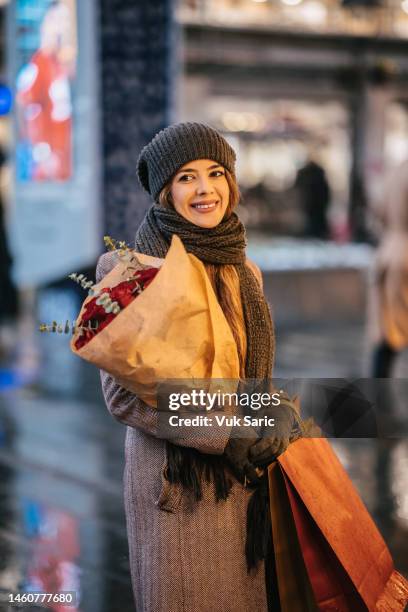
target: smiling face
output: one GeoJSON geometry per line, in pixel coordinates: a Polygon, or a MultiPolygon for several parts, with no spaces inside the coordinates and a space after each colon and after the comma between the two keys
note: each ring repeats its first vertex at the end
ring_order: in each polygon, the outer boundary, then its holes
{"type": "Polygon", "coordinates": [[[213,228],[221,222],[225,214],[229,201],[230,191],[224,168],[216,162],[208,159],[202,159],[189,162],[180,168],[172,180],[170,192],[173,204],[177,212],[193,224],[205,228],[213,228]]]}

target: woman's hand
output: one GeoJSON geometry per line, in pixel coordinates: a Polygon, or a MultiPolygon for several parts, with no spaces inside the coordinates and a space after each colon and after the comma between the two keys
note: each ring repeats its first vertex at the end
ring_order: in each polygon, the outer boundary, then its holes
{"type": "Polygon", "coordinates": [[[245,428],[247,431],[245,437],[242,437],[242,428],[234,427],[233,426],[229,440],[224,450],[224,454],[232,470],[238,481],[245,485],[248,484],[256,484],[259,480],[259,474],[255,465],[249,460],[249,451],[259,438],[254,428],[245,428]]]}
{"type": "Polygon", "coordinates": [[[264,469],[286,450],[292,440],[300,435],[300,419],[297,398],[292,399],[286,394],[281,394],[281,401],[279,405],[266,407],[256,413],[258,417],[274,418],[274,426],[265,426],[259,434],[254,428],[240,427],[232,428],[229,440],[225,448],[224,453],[237,479],[244,484],[257,484],[264,469]],[[245,429],[245,436],[242,434],[245,429]]]}
{"type": "Polygon", "coordinates": [[[281,403],[275,407],[273,405],[263,408],[260,416],[265,416],[274,419],[274,424],[271,426],[265,426],[260,433],[260,437],[249,449],[248,458],[253,465],[257,467],[261,466],[265,467],[285,451],[293,438],[300,434],[300,418],[298,412],[297,398],[292,399],[286,394],[281,394],[281,403]]]}

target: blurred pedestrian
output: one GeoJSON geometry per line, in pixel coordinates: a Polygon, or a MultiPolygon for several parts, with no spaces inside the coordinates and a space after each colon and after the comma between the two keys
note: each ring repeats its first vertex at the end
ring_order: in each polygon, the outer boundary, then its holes
{"type": "Polygon", "coordinates": [[[384,229],[375,259],[373,279],[369,296],[369,330],[375,345],[372,358],[371,373],[373,377],[386,378],[391,376],[393,364],[398,353],[408,346],[408,159],[392,172],[379,213],[384,229]]]}
{"type": "MultiPolygon", "coordinates": [[[[4,347],[4,340],[8,326],[17,315],[17,292],[11,278],[11,271],[12,259],[10,254],[6,232],[4,211],[2,194],[0,188],[0,299],[0,353],[4,347]]],[[[6,159],[3,149],[0,146],[0,174],[5,163],[6,159]]]]}
{"type": "Polygon", "coordinates": [[[350,201],[349,218],[351,237],[353,241],[373,244],[376,241],[367,227],[367,218],[368,202],[365,184],[361,173],[356,171],[352,173],[350,189],[350,201]]]}
{"type": "Polygon", "coordinates": [[[304,166],[298,171],[295,183],[295,187],[299,193],[303,210],[306,218],[305,233],[307,236],[325,239],[329,238],[329,226],[327,218],[327,214],[330,201],[330,189],[325,172],[322,166],[311,157],[304,166]]]}

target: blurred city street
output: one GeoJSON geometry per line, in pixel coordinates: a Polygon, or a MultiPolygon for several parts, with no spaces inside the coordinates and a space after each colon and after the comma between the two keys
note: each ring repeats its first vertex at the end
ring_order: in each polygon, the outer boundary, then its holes
{"type": "MultiPolygon", "coordinates": [[[[0,612],[47,610],[50,606],[9,601],[11,595],[36,591],[67,592],[76,597],[71,606],[54,601],[50,608],[56,612],[130,612],[134,610],[123,494],[125,425],[115,421],[105,407],[98,369],[71,353],[69,342],[72,329],[86,342],[103,329],[94,311],[84,332],[78,313],[88,290],[92,294],[97,262],[106,245],[134,246],[136,233],[154,201],[190,223],[188,231],[223,228],[238,201],[239,248],[227,240],[211,247],[219,259],[202,258],[238,348],[241,373],[269,371],[273,338],[263,299],[236,256],[246,256],[262,270],[263,290],[272,310],[276,340],[274,378],[302,388],[300,403],[303,417],[318,414],[309,393],[314,380],[347,382],[372,390],[379,380],[385,391],[366,411],[375,417],[375,435],[339,436],[330,441],[390,549],[397,570],[408,576],[408,0],[46,0],[0,0],[0,612]],[[164,128],[178,122],[188,123],[188,162],[202,162],[205,182],[194,183],[201,173],[181,166],[173,150],[140,165],[141,150],[164,128]],[[206,138],[191,137],[191,125],[199,123],[204,135],[216,131],[223,153],[200,149],[206,138]],[[195,213],[221,216],[207,227],[195,213]],[[224,197],[206,199],[210,188],[218,192],[224,184],[224,197]],[[184,194],[183,206],[173,198],[178,189],[184,194]],[[258,325],[251,324],[246,313],[258,315],[258,325]],[[244,225],[249,244],[244,252],[244,225]]],[[[109,325],[121,308],[96,296],[92,306],[109,325]]],[[[167,295],[159,295],[156,318],[166,331],[177,317],[159,318],[167,295]]],[[[108,365],[118,357],[117,345],[107,329],[108,365]]],[[[143,240],[145,255],[160,236],[166,248],[168,236],[157,229],[154,240],[143,240]]],[[[206,359],[215,354],[214,334],[205,336],[206,359]]],[[[130,301],[143,290],[138,276],[132,289],[130,301]]],[[[142,384],[149,369],[140,357],[142,384]]],[[[148,333],[157,341],[148,310],[148,333]]],[[[149,565],[150,557],[143,552],[136,560],[149,565]]]]}

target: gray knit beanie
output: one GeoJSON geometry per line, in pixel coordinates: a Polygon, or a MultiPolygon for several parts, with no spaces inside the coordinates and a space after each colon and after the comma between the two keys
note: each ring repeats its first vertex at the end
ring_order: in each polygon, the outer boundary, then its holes
{"type": "Polygon", "coordinates": [[[180,167],[190,161],[198,159],[210,159],[216,161],[233,174],[235,174],[235,162],[236,156],[234,150],[220,133],[206,124],[187,122],[172,125],[159,132],[142,150],[137,163],[137,172],[139,180],[144,189],[156,200],[162,189],[168,182],[180,167]]]}

